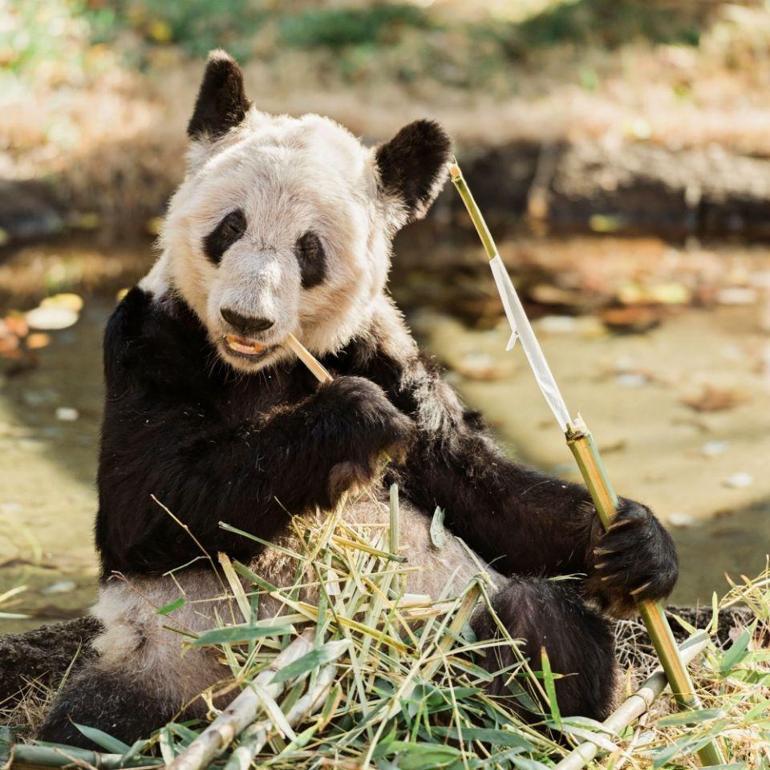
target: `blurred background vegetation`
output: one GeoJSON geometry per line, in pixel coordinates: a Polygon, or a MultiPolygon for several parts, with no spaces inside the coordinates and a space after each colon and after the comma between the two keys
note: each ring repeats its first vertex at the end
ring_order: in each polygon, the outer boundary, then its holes
{"type": "MultiPolygon", "coordinates": [[[[185,129],[208,50],[223,46],[243,63],[249,95],[264,111],[329,114],[371,144],[384,140],[410,119],[429,116],[444,123],[523,295],[570,404],[582,410],[599,437],[620,492],[648,502],[675,531],[685,564],[678,600],[707,600],[725,573],[760,572],[770,547],[770,313],[770,7],[766,0],[491,0],[487,2],[340,0],[316,4],[299,0],[8,0],[0,5],[0,588],[27,585],[13,600],[31,616],[22,626],[81,613],[93,596],[96,568],[90,533],[96,503],[93,484],[101,407],[100,334],[118,292],[148,270],[166,201],[184,173],[185,129]]],[[[513,454],[571,479],[575,471],[518,354],[506,355],[501,309],[467,220],[449,189],[426,220],[398,238],[391,285],[423,344],[449,368],[449,377],[472,405],[481,409],[513,454]]]]}

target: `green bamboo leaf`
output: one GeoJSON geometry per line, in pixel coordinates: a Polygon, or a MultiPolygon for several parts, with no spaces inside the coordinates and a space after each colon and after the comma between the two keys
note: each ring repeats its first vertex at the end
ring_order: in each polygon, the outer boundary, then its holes
{"type": "Polygon", "coordinates": [[[660,719],[657,723],[660,726],[694,725],[723,716],[723,710],[715,708],[713,709],[704,709],[683,711],[660,719]]]}
{"type": "Polygon", "coordinates": [[[285,667],[276,673],[270,683],[278,683],[286,681],[318,668],[335,660],[350,648],[350,640],[343,640],[333,641],[311,651],[285,667]]]}
{"type": "Polygon", "coordinates": [[[559,730],[562,726],[562,720],[558,705],[556,694],[555,679],[551,669],[549,659],[545,647],[541,647],[541,667],[544,686],[548,697],[551,716],[553,721],[559,730]]]}
{"type": "Polygon", "coordinates": [[[462,753],[454,747],[432,743],[393,741],[389,747],[389,752],[394,752],[398,754],[397,764],[400,770],[430,770],[447,766],[462,757],[462,753]]]}
{"type": "Polygon", "coordinates": [[[430,530],[430,535],[431,543],[435,548],[440,549],[445,546],[447,539],[446,530],[444,526],[445,512],[440,507],[436,507],[431,521],[430,530]]]}
{"type": "Polygon", "coordinates": [[[172,601],[156,610],[157,614],[166,616],[179,609],[185,605],[185,597],[178,597],[177,599],[172,601]]]}
{"type": "Polygon", "coordinates": [[[112,736],[96,728],[73,723],[77,730],[87,738],[100,747],[110,753],[123,755],[130,751],[131,747],[127,744],[112,736]]]}
{"type": "Polygon", "coordinates": [[[261,638],[272,636],[281,636],[294,633],[294,627],[290,625],[278,625],[271,621],[263,621],[249,625],[237,625],[214,629],[201,633],[191,644],[195,646],[208,646],[212,645],[245,643],[261,638]]]}
{"type": "Polygon", "coordinates": [[[733,643],[729,649],[725,652],[720,662],[720,672],[723,676],[729,673],[737,664],[741,662],[746,655],[748,646],[753,634],[753,625],[751,629],[745,629],[733,643]]]}
{"type": "MultiPolygon", "coordinates": [[[[503,746],[515,746],[527,751],[534,751],[532,744],[523,736],[503,729],[487,728],[462,727],[462,738],[467,741],[477,741],[489,744],[503,746]]],[[[455,739],[459,739],[457,728],[453,727],[436,726],[432,728],[434,734],[455,739]]]]}

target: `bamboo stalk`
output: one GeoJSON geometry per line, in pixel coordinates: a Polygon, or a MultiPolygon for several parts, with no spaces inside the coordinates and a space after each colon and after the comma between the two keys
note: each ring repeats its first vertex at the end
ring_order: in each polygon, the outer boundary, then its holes
{"type": "Polygon", "coordinates": [[[333,378],[326,368],[314,357],[294,335],[290,333],[285,342],[286,346],[289,347],[316,377],[322,383],[331,382],[333,378]]]}
{"type": "Polygon", "coordinates": [[[205,767],[230,745],[235,738],[253,722],[262,705],[263,701],[257,689],[266,692],[271,698],[275,698],[285,689],[286,683],[270,683],[275,673],[309,652],[312,648],[313,638],[312,631],[306,630],[277,655],[268,668],[260,673],[254,681],[256,689],[248,685],[210,725],[182,752],[167,767],[171,770],[200,770],[205,767]]]}
{"type": "MultiPolygon", "coordinates": [[[[610,734],[617,734],[648,711],[655,699],[661,694],[668,684],[667,673],[661,668],[657,668],[635,693],[630,696],[602,723],[610,734]]],[[[554,770],[580,770],[600,753],[601,747],[591,740],[580,744],[555,766],[554,770]]],[[[707,633],[701,632],[690,637],[678,648],[679,656],[685,664],[689,664],[704,651],[709,641],[707,633]]]]}
{"type": "Polygon", "coordinates": [[[20,744],[13,747],[9,767],[15,770],[32,770],[39,768],[71,767],[76,766],[97,768],[99,770],[119,770],[123,768],[153,768],[162,766],[162,760],[158,759],[138,758],[124,762],[121,754],[109,754],[71,747],[40,746],[29,744],[20,744]]]}
{"type": "MultiPolygon", "coordinates": [[[[248,727],[242,735],[242,742],[233,752],[225,765],[223,770],[248,770],[255,756],[262,750],[269,739],[274,728],[273,723],[268,719],[248,727]]],[[[336,669],[336,665],[328,665],[320,671],[313,686],[294,705],[286,714],[286,720],[290,726],[294,727],[319,709],[334,680],[336,669]]]]}
{"type": "MultiPolygon", "coordinates": [[[[617,513],[618,501],[595,444],[580,417],[567,423],[565,437],[577,463],[601,521],[605,528],[609,526],[617,513]]],[[[638,608],[680,708],[697,708],[699,704],[691,678],[681,657],[662,607],[658,603],[642,602],[638,608]]],[[[453,162],[450,167],[450,177],[460,195],[478,234],[491,265],[501,260],[491,233],[457,163],[453,162]]],[[[513,333],[526,334],[553,386],[549,391],[543,388],[540,378],[536,375],[544,395],[562,428],[566,428],[558,415],[565,413],[566,408],[527,319],[523,312],[521,320],[525,325],[525,329],[512,328],[513,333]]],[[[718,743],[712,742],[703,747],[697,754],[705,766],[725,763],[718,743]]],[[[525,351],[535,372],[531,349],[525,351]]],[[[500,294],[505,305],[507,299],[500,294]]]]}

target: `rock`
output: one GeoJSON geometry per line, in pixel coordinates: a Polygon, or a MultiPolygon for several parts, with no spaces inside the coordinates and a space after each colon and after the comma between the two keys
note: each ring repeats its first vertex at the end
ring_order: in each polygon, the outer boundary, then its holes
{"type": "Polygon", "coordinates": [[[746,472],[737,472],[726,478],[723,482],[724,486],[736,489],[742,489],[750,486],[754,483],[754,479],[752,475],[746,472]]]}
{"type": "Polygon", "coordinates": [[[61,421],[66,422],[76,422],[79,418],[79,413],[77,409],[68,407],[60,407],[56,409],[56,418],[61,421]]]}

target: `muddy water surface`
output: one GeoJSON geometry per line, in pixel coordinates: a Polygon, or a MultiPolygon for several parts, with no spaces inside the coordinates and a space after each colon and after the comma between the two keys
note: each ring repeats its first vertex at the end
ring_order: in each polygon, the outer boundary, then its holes
{"type": "MultiPolygon", "coordinates": [[[[726,589],[724,575],[757,574],[764,566],[770,547],[770,404],[766,356],[769,340],[759,327],[757,306],[682,310],[645,335],[609,336],[588,316],[573,322],[539,321],[541,341],[571,408],[582,412],[595,432],[618,492],[649,503],[671,527],[680,548],[683,575],[675,599],[680,602],[709,601],[712,592],[726,589]],[[735,405],[712,412],[699,412],[682,403],[708,387],[736,394],[735,405]]],[[[96,505],[95,474],[99,424],[102,406],[101,332],[114,303],[111,297],[91,296],[76,326],[52,334],[52,343],[41,352],[37,368],[1,379],[0,401],[0,593],[14,586],[27,586],[12,609],[29,614],[28,620],[0,620],[0,631],[17,630],[81,614],[94,597],[97,569],[91,534],[96,505]]],[[[450,377],[471,405],[482,410],[512,454],[568,478],[576,478],[570,456],[530,376],[520,352],[504,353],[507,334],[503,326],[473,331],[446,312],[421,310],[409,317],[422,342],[452,369],[450,377]]]]}

